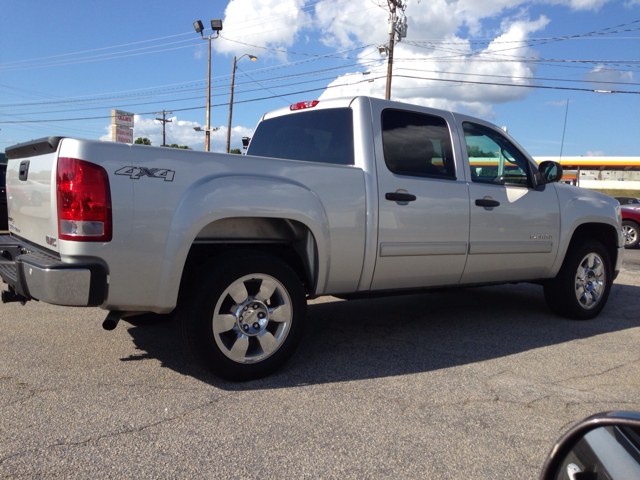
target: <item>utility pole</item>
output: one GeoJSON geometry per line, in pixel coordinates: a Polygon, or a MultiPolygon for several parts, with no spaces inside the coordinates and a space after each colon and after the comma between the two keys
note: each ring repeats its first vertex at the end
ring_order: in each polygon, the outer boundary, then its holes
{"type": "Polygon", "coordinates": [[[392,75],[393,57],[394,48],[395,30],[394,26],[395,24],[396,4],[397,0],[388,0],[391,11],[391,16],[389,24],[389,45],[388,62],[387,77],[385,99],[390,100],[392,75]]]}
{"type": "Polygon", "coordinates": [[[249,54],[245,54],[236,60],[236,56],[233,57],[232,74],[231,78],[230,95],[229,107],[228,124],[227,132],[226,153],[230,153],[230,140],[232,124],[232,114],[234,95],[234,87],[236,66],[236,62],[246,56],[250,58],[252,61],[256,61],[258,57],[249,54]]]}
{"type": "Polygon", "coordinates": [[[236,65],[236,56],[234,56],[233,59],[232,71],[230,93],[229,111],[228,122],[227,136],[226,147],[226,153],[229,153],[230,149],[231,124],[232,120],[232,113],[234,90],[234,85],[236,65]]]}
{"type": "Polygon", "coordinates": [[[393,63],[394,46],[396,38],[398,42],[406,35],[407,26],[406,25],[406,17],[403,25],[398,23],[398,19],[396,16],[396,11],[399,7],[403,12],[407,5],[402,3],[402,0],[387,0],[390,8],[389,33],[388,60],[387,80],[386,85],[385,99],[390,100],[393,63]]]}
{"type": "Polygon", "coordinates": [[[162,119],[158,118],[154,119],[162,122],[163,135],[163,139],[162,146],[166,146],[165,135],[165,124],[170,122],[171,124],[172,120],[167,120],[165,115],[173,113],[171,112],[173,111],[167,111],[163,110],[162,112],[156,112],[157,115],[162,115],[162,119]]]}

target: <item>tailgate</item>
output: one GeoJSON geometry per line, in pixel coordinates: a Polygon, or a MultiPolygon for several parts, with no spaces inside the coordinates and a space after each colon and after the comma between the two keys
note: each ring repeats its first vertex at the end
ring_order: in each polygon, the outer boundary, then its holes
{"type": "Polygon", "coordinates": [[[58,249],[56,240],[58,233],[55,179],[58,147],[63,137],[49,137],[13,146],[6,150],[8,161],[6,176],[7,199],[8,203],[9,232],[37,245],[57,251],[58,249]]]}

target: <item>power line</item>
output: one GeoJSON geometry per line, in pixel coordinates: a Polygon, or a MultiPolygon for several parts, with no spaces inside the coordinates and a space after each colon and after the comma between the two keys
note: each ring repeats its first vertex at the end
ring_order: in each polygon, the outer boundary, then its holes
{"type": "MultiPolygon", "coordinates": [[[[117,45],[102,47],[81,51],[27,59],[11,61],[10,62],[0,63],[0,67],[19,63],[23,63],[32,61],[45,60],[94,52],[124,47],[151,42],[188,35],[193,35],[192,31],[187,32],[160,37],[117,45]]],[[[345,0],[336,2],[333,0],[321,0],[315,3],[306,5],[301,8],[302,9],[312,7],[322,3],[338,4],[346,2],[350,0],[345,0]]],[[[237,25],[242,25],[241,29],[254,27],[262,24],[253,25],[247,24],[247,21],[227,24],[227,27],[237,25]]],[[[282,16],[282,14],[288,12],[280,12],[264,17],[260,17],[260,20],[264,20],[268,18],[282,16]]],[[[296,10],[288,10],[291,11],[298,11],[296,10]]]]}
{"type": "MultiPolygon", "coordinates": [[[[518,76],[491,74],[468,73],[431,70],[412,69],[404,67],[398,67],[398,70],[416,71],[419,72],[436,73],[467,76],[484,77],[507,78],[526,80],[543,80],[557,82],[588,83],[596,83],[596,82],[585,80],[563,79],[556,78],[542,77],[518,76]]],[[[640,83],[627,82],[597,81],[597,83],[602,84],[639,85],[640,83]]]]}
{"type": "MultiPolygon", "coordinates": [[[[253,70],[254,73],[265,73],[271,71],[287,68],[318,60],[336,58],[334,59],[354,60],[354,58],[341,56],[342,54],[367,48],[373,45],[364,45],[366,46],[357,47],[342,51],[329,54],[313,54],[313,58],[296,62],[289,62],[279,66],[273,67],[268,67],[253,70]]],[[[58,100],[46,102],[39,101],[35,102],[28,102],[0,104],[0,108],[26,106],[35,105],[39,106],[46,105],[52,105],[68,103],[88,102],[94,100],[86,96],[75,97],[65,97],[58,100]]],[[[126,91],[101,94],[97,94],[93,96],[101,96],[106,100],[111,100],[140,94],[115,95],[119,93],[125,93],[129,91],[142,91],[145,96],[144,89],[136,89],[126,91]],[[112,95],[107,97],[103,95],[112,95]]],[[[159,90],[149,90],[148,96],[152,93],[189,88],[191,88],[187,85],[159,90]]],[[[228,81],[229,75],[217,76],[214,82],[228,81]]],[[[261,47],[241,42],[238,42],[252,47],[278,51],[277,49],[271,49],[267,47],[261,47]]],[[[204,81],[194,81],[190,82],[180,82],[184,84],[201,84],[205,85],[204,81]]],[[[181,83],[165,85],[168,86],[180,85],[181,83]]],[[[154,88],[160,88],[165,86],[159,86],[154,88]]],[[[138,98],[147,98],[145,97],[135,97],[138,98]]]]}
{"type": "Polygon", "coordinates": [[[12,64],[18,63],[22,63],[31,61],[44,60],[52,58],[56,58],[94,52],[99,51],[133,45],[160,40],[163,40],[168,38],[172,38],[189,34],[193,32],[184,33],[171,35],[157,38],[153,39],[145,40],[118,45],[114,46],[104,47],[77,52],[61,54],[43,57],[40,57],[31,59],[19,60],[0,64],[0,67],[12,64]]]}
{"type": "MultiPolygon", "coordinates": [[[[428,81],[481,85],[499,86],[536,89],[547,89],[569,91],[576,91],[592,93],[640,94],[640,91],[633,91],[617,90],[605,91],[597,89],[592,89],[573,87],[512,84],[493,82],[483,82],[467,80],[461,80],[421,77],[405,75],[396,75],[397,78],[404,78],[428,81]]],[[[332,88],[342,88],[385,78],[384,76],[380,76],[348,84],[333,85],[287,93],[278,96],[288,96],[324,90],[332,88]]],[[[90,117],[59,119],[15,121],[0,121],[0,124],[17,124],[34,123],[55,122],[87,120],[111,118],[110,116],[97,116],[90,117]]],[[[257,98],[237,101],[233,103],[246,103],[273,99],[275,96],[257,98]]],[[[187,111],[207,108],[204,106],[193,107],[174,109],[173,112],[182,111],[187,111]]],[[[228,106],[228,102],[211,105],[211,108],[215,107],[228,106]]],[[[144,112],[136,115],[149,115],[156,112],[144,112]]]]}
{"type": "MultiPolygon", "coordinates": [[[[81,105],[88,105],[110,103],[117,99],[127,99],[131,100],[153,98],[189,93],[201,92],[205,89],[197,89],[177,93],[151,94],[134,97],[126,96],[114,96],[96,100],[86,99],[70,102],[43,102],[22,104],[29,107],[37,105],[40,109],[43,104],[50,105],[50,108],[81,105]]],[[[379,62],[377,61],[368,61],[370,62],[355,63],[312,71],[304,73],[281,76],[275,78],[262,80],[259,82],[254,80],[243,72],[243,74],[251,78],[252,82],[246,82],[237,84],[238,88],[264,83],[270,83],[319,75],[326,73],[337,72],[348,69],[352,67],[365,67],[379,62]]],[[[31,115],[45,113],[57,113],[68,111],[86,110],[95,108],[54,111],[24,112],[23,114],[31,115]]],[[[170,100],[168,101],[177,101],[195,99],[200,99],[200,97],[188,97],[190,98],[170,100]]],[[[14,108],[20,105],[12,104],[0,106],[4,108],[14,108]]],[[[313,80],[313,81],[330,80],[336,79],[333,77],[327,77],[313,80]]],[[[226,84],[212,89],[219,90],[228,88],[226,84]]],[[[137,105],[157,103],[158,102],[147,102],[143,103],[135,103],[127,105],[137,105]]],[[[126,106],[123,103],[119,106],[126,106]]]]}

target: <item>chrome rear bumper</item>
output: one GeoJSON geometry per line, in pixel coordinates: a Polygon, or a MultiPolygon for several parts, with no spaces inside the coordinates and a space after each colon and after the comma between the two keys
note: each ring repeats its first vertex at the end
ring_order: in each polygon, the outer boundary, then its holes
{"type": "Polygon", "coordinates": [[[97,263],[83,261],[77,264],[66,263],[54,255],[37,250],[25,242],[10,235],[0,235],[0,276],[10,289],[9,295],[3,295],[3,299],[29,300],[33,299],[56,305],[71,306],[97,306],[103,304],[106,298],[107,286],[107,275],[105,267],[97,263]]]}

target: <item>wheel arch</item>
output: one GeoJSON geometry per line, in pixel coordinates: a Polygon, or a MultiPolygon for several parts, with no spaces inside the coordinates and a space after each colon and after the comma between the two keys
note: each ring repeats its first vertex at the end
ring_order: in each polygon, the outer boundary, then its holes
{"type": "Polygon", "coordinates": [[[581,243],[590,240],[595,240],[600,242],[605,248],[609,256],[612,263],[612,269],[615,264],[618,252],[619,239],[620,233],[614,226],[607,223],[591,222],[587,222],[579,225],[574,229],[569,242],[564,250],[562,257],[559,258],[563,261],[557,261],[554,270],[554,274],[557,274],[565,260],[569,251],[581,243]]]}
{"type": "Polygon", "coordinates": [[[329,258],[330,246],[329,224],[323,204],[317,195],[306,187],[287,179],[249,175],[222,176],[202,182],[186,192],[173,213],[163,259],[162,274],[155,303],[168,311],[177,305],[178,293],[183,277],[190,273],[186,268],[199,254],[209,256],[230,248],[248,248],[269,252],[287,261],[301,277],[310,293],[319,293],[324,289],[328,273],[328,263],[321,260],[329,258]]]}
{"type": "Polygon", "coordinates": [[[213,257],[242,249],[266,253],[281,259],[292,268],[302,283],[307,294],[313,294],[318,288],[318,248],[314,235],[308,227],[301,222],[285,218],[263,217],[229,217],[212,222],[204,227],[194,239],[186,259],[181,279],[181,289],[184,288],[202,263],[213,257]]]}

